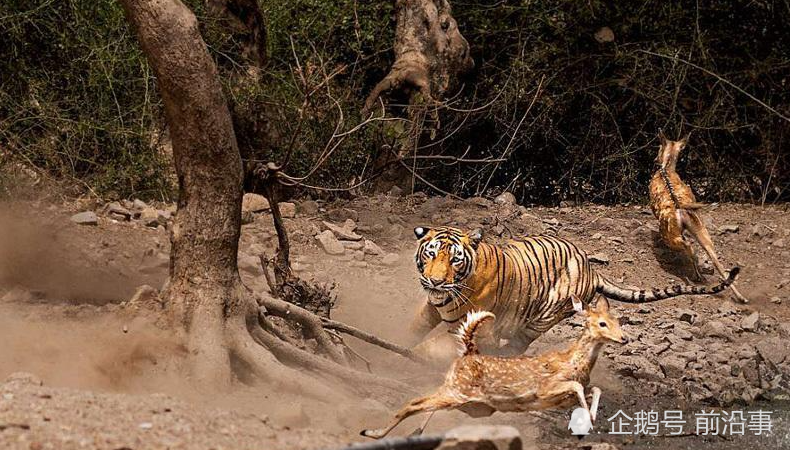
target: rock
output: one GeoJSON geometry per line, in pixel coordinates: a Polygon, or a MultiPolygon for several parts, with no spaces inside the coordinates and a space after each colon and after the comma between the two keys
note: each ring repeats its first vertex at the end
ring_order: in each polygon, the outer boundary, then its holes
{"type": "Polygon", "coordinates": [[[172,219],[172,214],[170,211],[166,210],[157,210],[157,217],[160,223],[161,224],[165,224],[172,219]]]}
{"type": "Polygon", "coordinates": [[[589,256],[589,261],[595,263],[603,264],[608,265],[610,261],[609,256],[604,253],[599,252],[589,256]]]}
{"type": "Polygon", "coordinates": [[[388,253],[381,259],[381,263],[386,266],[391,266],[396,265],[400,258],[398,254],[394,253],[388,253]]]}
{"type": "Polygon", "coordinates": [[[127,209],[123,207],[120,203],[116,202],[112,202],[106,205],[106,213],[111,217],[118,220],[130,220],[133,214],[127,209]]]}
{"type": "Polygon", "coordinates": [[[592,239],[596,240],[600,240],[603,237],[601,233],[595,233],[594,235],[593,233],[592,239]]]}
{"type": "Polygon", "coordinates": [[[522,450],[522,441],[518,430],[513,427],[500,425],[495,426],[489,425],[465,425],[453,429],[446,433],[437,450],[522,450]]]}
{"type": "Polygon", "coordinates": [[[389,195],[393,197],[399,197],[403,195],[403,189],[395,185],[389,190],[388,195],[389,195]]]}
{"type": "Polygon", "coordinates": [[[686,366],[686,360],[676,356],[672,355],[668,355],[660,360],[659,364],[664,373],[667,378],[681,378],[684,374],[686,366]]]}
{"type": "Polygon", "coordinates": [[[785,247],[785,243],[784,239],[776,239],[772,244],[773,247],[779,248],[783,248],[785,247]]]}
{"type": "Polygon", "coordinates": [[[790,338],[790,322],[783,322],[779,324],[778,325],[779,334],[787,338],[790,338]]]}
{"type": "Polygon", "coordinates": [[[370,240],[365,240],[363,249],[366,254],[375,255],[380,255],[384,253],[382,249],[374,242],[370,240]]]}
{"type": "Polygon", "coordinates": [[[677,328],[674,333],[676,337],[680,338],[680,339],[688,341],[693,339],[693,337],[692,333],[687,330],[683,328],[677,328]]]}
{"type": "Polygon", "coordinates": [[[608,241],[617,244],[622,244],[624,243],[624,239],[622,237],[618,236],[613,236],[608,239],[608,241]]]}
{"type": "Polygon", "coordinates": [[[724,323],[718,320],[711,320],[702,325],[700,331],[704,336],[709,337],[730,338],[730,331],[724,323]]]}
{"type": "Polygon", "coordinates": [[[71,221],[79,225],[84,225],[93,226],[98,225],[98,217],[94,212],[90,211],[86,211],[79,213],[75,214],[70,217],[71,221]]]}
{"type": "Polygon", "coordinates": [[[515,196],[511,193],[506,191],[500,194],[494,198],[494,203],[502,205],[515,205],[517,202],[515,196]]]}
{"type": "Polygon", "coordinates": [[[751,314],[745,317],[741,320],[740,325],[743,330],[750,331],[755,331],[759,328],[760,324],[760,313],[756,311],[751,314]]]}
{"type": "Polygon", "coordinates": [[[242,204],[242,212],[250,212],[252,213],[265,211],[270,209],[270,205],[267,199],[263,196],[259,194],[251,193],[245,193],[243,197],[242,204]]]}
{"type": "Polygon", "coordinates": [[[141,211],[149,206],[143,201],[139,199],[135,199],[132,203],[132,208],[136,210],[141,211]]]}
{"type": "Polygon", "coordinates": [[[279,203],[279,207],[281,214],[283,218],[292,218],[296,217],[296,204],[289,202],[283,202],[279,203]]]}
{"type": "Polygon", "coordinates": [[[319,206],[317,202],[312,200],[307,200],[300,202],[297,206],[297,214],[304,216],[309,216],[318,214],[319,210],[319,206]]]}
{"type": "MultiPolygon", "coordinates": [[[[348,221],[344,226],[339,226],[327,221],[322,221],[322,223],[327,229],[332,231],[336,238],[347,241],[358,241],[362,240],[362,236],[358,234],[354,233],[353,228],[347,228],[349,225],[348,221]]],[[[355,228],[354,222],[352,220],[349,224],[355,228]]]]}
{"type": "Polygon", "coordinates": [[[354,251],[361,250],[364,248],[364,244],[360,241],[349,241],[343,240],[345,241],[341,241],[341,243],[345,249],[354,251]]]}
{"type": "Polygon", "coordinates": [[[365,268],[369,266],[368,262],[356,260],[353,260],[349,262],[349,266],[354,267],[361,268],[365,268]]]}
{"type": "Polygon", "coordinates": [[[37,376],[31,373],[27,372],[12,372],[5,380],[6,383],[27,384],[37,386],[43,386],[43,381],[37,376]]]}
{"type": "Polygon", "coordinates": [[[342,222],[347,219],[351,219],[355,221],[359,221],[359,215],[357,211],[347,208],[338,208],[330,210],[327,214],[327,217],[334,222],[342,222]]]}
{"type": "Polygon", "coordinates": [[[594,34],[594,39],[600,44],[613,42],[615,40],[615,36],[612,29],[605,26],[598,29],[594,34]]]}
{"type": "Polygon", "coordinates": [[[775,365],[778,365],[787,359],[790,349],[782,339],[777,337],[760,340],[755,346],[756,350],[763,359],[769,361],[775,365]]]}
{"type": "Polygon", "coordinates": [[[728,225],[723,225],[719,227],[719,234],[732,233],[738,233],[739,231],[739,226],[734,224],[726,224],[728,225]]]}
{"type": "Polygon", "coordinates": [[[396,240],[403,238],[405,229],[402,225],[398,224],[392,224],[387,230],[387,236],[389,239],[396,240]]]}
{"type": "Polygon", "coordinates": [[[684,309],[681,309],[676,311],[676,316],[680,321],[692,324],[696,321],[697,313],[693,311],[684,309]]]}
{"type": "Polygon", "coordinates": [[[364,252],[360,250],[356,250],[355,252],[354,250],[353,256],[354,260],[360,261],[364,261],[365,257],[365,256],[364,252]]]}
{"type": "Polygon", "coordinates": [[[344,254],[345,250],[342,244],[337,239],[331,230],[326,230],[323,232],[318,234],[316,237],[324,251],[328,254],[333,255],[340,255],[344,254]]]}
{"type": "Polygon", "coordinates": [[[151,207],[147,207],[141,211],[139,219],[145,226],[155,228],[160,224],[159,219],[159,215],[156,209],[151,207]]]}

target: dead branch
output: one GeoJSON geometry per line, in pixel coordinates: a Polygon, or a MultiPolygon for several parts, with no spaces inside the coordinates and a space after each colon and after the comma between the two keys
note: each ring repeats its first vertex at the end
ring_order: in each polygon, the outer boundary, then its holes
{"type": "Polygon", "coordinates": [[[347,334],[369,343],[391,351],[423,365],[426,361],[415,354],[410,350],[382,339],[376,336],[346,324],[329,319],[320,319],[324,328],[329,329],[336,330],[347,334]]]}
{"type": "Polygon", "coordinates": [[[339,364],[346,364],[346,361],[342,354],[337,349],[336,345],[326,333],[322,325],[321,318],[298,306],[275,298],[271,298],[259,297],[258,302],[265,310],[265,312],[288,320],[294,320],[300,324],[304,330],[307,338],[314,338],[320,350],[325,353],[334,361],[339,364]]]}

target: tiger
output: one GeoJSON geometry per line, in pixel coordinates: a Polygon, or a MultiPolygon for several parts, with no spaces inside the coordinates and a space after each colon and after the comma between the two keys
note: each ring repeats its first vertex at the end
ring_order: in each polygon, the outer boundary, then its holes
{"type": "Polygon", "coordinates": [[[422,304],[411,326],[413,336],[421,343],[415,349],[429,354],[435,351],[424,338],[441,323],[456,324],[471,310],[484,310],[493,313],[496,318],[488,345],[503,355],[522,354],[532,341],[564,319],[573,315],[574,310],[570,298],[575,295],[587,306],[598,292],[611,299],[631,303],[651,302],[683,295],[697,295],[716,294],[728,288],[739,274],[738,266],[731,269],[727,278],[714,287],[678,285],[662,289],[634,290],[619,286],[594,270],[586,253],[570,241],[559,237],[541,235],[512,239],[502,245],[483,242],[483,233],[479,228],[467,233],[452,227],[416,227],[413,231],[419,242],[415,257],[421,286],[427,294],[427,301],[422,304]],[[506,345],[499,346],[503,339],[506,345]]]}

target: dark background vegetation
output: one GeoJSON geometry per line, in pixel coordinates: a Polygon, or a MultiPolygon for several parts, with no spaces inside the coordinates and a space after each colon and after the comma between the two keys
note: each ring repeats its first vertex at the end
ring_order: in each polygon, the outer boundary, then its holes
{"type": "MultiPolygon", "coordinates": [[[[789,1],[587,1],[455,1],[453,13],[470,45],[477,69],[438,111],[438,123],[431,121],[418,144],[419,155],[455,155],[473,159],[507,157],[500,164],[462,163],[424,159],[407,163],[435,187],[463,196],[495,194],[506,188],[525,203],[556,204],[563,200],[609,202],[643,201],[657,150],[657,131],[662,128],[671,137],[692,132],[691,140],[678,168],[704,201],[771,202],[790,198],[790,22],[789,1]],[[612,29],[615,40],[601,43],[594,36],[603,26],[612,29]],[[765,108],[734,85],[775,109],[765,108]]],[[[18,171],[73,185],[75,192],[91,191],[105,198],[132,197],[164,199],[173,197],[173,184],[162,112],[154,79],[117,2],[110,0],[5,0],[0,7],[0,191],[10,192],[18,171]]],[[[309,173],[335,129],[342,108],[345,131],[363,120],[359,112],[369,90],[385,75],[392,61],[393,3],[352,0],[269,0],[260,2],[267,25],[269,62],[262,68],[251,67],[243,58],[240,39],[199,0],[188,1],[201,23],[205,39],[220,68],[232,108],[241,149],[247,160],[275,160],[293,145],[294,158],[288,172],[295,177],[309,173]],[[305,104],[305,91],[317,90],[305,104]]],[[[347,138],[305,182],[316,186],[345,188],[374,175],[385,154],[404,143],[401,134],[411,123],[373,122],[347,138]]],[[[391,103],[387,114],[406,118],[402,108],[391,103]]],[[[333,195],[326,191],[304,190],[311,195],[333,195]]],[[[416,189],[433,190],[416,179],[416,189]]]]}

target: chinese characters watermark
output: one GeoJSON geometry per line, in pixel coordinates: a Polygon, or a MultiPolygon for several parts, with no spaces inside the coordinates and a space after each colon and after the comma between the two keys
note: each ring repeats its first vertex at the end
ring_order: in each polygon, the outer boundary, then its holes
{"type": "Polygon", "coordinates": [[[713,410],[707,411],[703,410],[694,413],[690,425],[685,418],[683,411],[664,411],[662,415],[655,411],[638,411],[630,416],[621,410],[605,420],[609,423],[609,434],[620,435],[659,435],[663,429],[665,435],[680,435],[685,433],[700,435],[743,435],[747,434],[760,435],[770,434],[772,430],[772,417],[773,411],[717,411],[713,410]]]}

